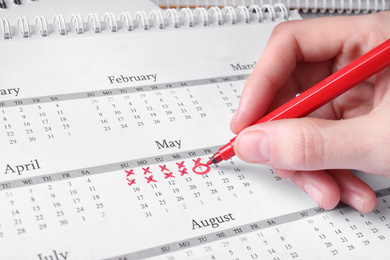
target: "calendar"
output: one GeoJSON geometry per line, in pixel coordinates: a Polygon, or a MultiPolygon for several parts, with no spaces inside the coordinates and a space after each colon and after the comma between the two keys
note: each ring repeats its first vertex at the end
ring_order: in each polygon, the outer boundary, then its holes
{"type": "Polygon", "coordinates": [[[213,25],[209,28],[175,29],[96,35],[92,33],[80,36],[21,39],[2,43],[1,61],[18,66],[4,66],[0,91],[0,232],[0,259],[72,260],[77,259],[163,259],[167,260],[184,259],[361,259],[374,255],[385,255],[390,240],[390,181],[379,177],[356,173],[374,188],[377,196],[377,206],[370,214],[361,214],[342,204],[330,212],[320,208],[288,179],[281,179],[269,167],[244,163],[237,158],[215,165],[207,165],[210,156],[232,137],[228,124],[238,104],[242,90],[276,22],[266,22],[261,24],[226,26],[213,25]]]}

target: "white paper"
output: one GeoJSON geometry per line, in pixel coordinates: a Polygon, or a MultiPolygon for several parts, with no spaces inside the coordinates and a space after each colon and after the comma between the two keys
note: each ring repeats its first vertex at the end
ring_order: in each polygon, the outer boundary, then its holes
{"type": "Polygon", "coordinates": [[[87,36],[2,41],[1,63],[0,130],[0,254],[1,259],[153,259],[296,259],[362,258],[374,250],[377,255],[384,255],[389,237],[389,180],[379,178],[366,178],[375,190],[381,190],[375,212],[362,215],[346,207],[327,212],[318,207],[311,199],[288,180],[279,178],[266,166],[245,164],[236,158],[209,168],[204,165],[212,154],[233,136],[228,125],[237,105],[246,79],[260,55],[276,23],[267,22],[260,24],[245,24],[145,31],[87,36]]]}

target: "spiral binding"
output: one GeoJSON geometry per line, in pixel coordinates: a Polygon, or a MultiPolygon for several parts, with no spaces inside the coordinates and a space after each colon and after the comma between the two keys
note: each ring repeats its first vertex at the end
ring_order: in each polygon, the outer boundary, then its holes
{"type": "Polygon", "coordinates": [[[16,32],[20,31],[22,38],[31,38],[37,31],[41,37],[48,37],[51,33],[55,32],[59,35],[66,35],[74,29],[76,34],[84,34],[88,30],[92,29],[92,32],[98,34],[104,31],[116,32],[120,31],[149,30],[152,28],[162,29],[169,28],[180,28],[182,25],[187,27],[221,25],[227,23],[231,24],[256,22],[261,23],[267,20],[274,21],[278,18],[285,20],[289,20],[289,11],[283,4],[279,3],[272,5],[268,4],[260,6],[258,5],[252,5],[248,7],[241,5],[236,7],[228,6],[221,8],[215,6],[208,9],[200,7],[193,9],[186,8],[180,9],[154,10],[148,15],[144,12],[137,12],[134,17],[128,12],[123,12],[119,15],[119,19],[112,13],[106,13],[102,19],[96,14],[90,12],[85,21],[80,14],[72,14],[68,24],[62,15],[55,15],[52,24],[49,24],[44,16],[40,16],[36,17],[35,24],[31,26],[27,18],[23,17],[18,17],[16,26],[10,26],[9,21],[5,18],[0,19],[0,30],[3,39],[12,39],[16,32]]]}
{"type": "MultiPolygon", "coordinates": [[[[361,13],[366,14],[370,12],[374,12],[389,10],[389,5],[388,0],[336,0],[312,0],[202,0],[204,1],[196,0],[194,6],[197,7],[201,6],[200,1],[204,7],[209,8],[217,6],[228,6],[226,5],[235,6],[244,5],[248,6],[269,4],[273,5],[274,2],[281,3],[285,5],[289,9],[297,9],[302,11],[306,14],[309,10],[313,13],[319,12],[322,13],[328,12],[332,14],[337,11],[340,14],[344,13],[349,14],[353,13],[357,14],[361,13]],[[339,2],[340,6],[337,5],[339,2]]],[[[184,1],[180,0],[155,0],[157,5],[167,8],[183,8],[191,6],[188,0],[183,4],[184,1]]]]}

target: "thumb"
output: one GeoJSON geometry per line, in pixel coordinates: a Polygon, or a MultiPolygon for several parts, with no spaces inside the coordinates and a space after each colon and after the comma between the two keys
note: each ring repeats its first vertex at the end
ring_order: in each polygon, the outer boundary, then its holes
{"type": "Polygon", "coordinates": [[[313,118],[287,119],[264,123],[252,126],[242,131],[236,138],[234,145],[236,155],[245,161],[253,163],[259,163],[286,170],[309,170],[332,169],[355,169],[367,172],[373,172],[377,174],[389,172],[389,158],[383,158],[385,153],[387,157],[389,157],[385,151],[381,151],[385,145],[380,137],[383,133],[379,133],[381,128],[375,134],[375,129],[370,127],[368,115],[339,121],[313,118]],[[373,160],[374,157],[377,162],[381,156],[387,163],[376,164],[373,160]]]}

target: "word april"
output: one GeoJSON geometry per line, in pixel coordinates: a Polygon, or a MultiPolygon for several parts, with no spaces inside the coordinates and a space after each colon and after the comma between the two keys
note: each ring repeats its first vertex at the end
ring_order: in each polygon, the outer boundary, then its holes
{"type": "Polygon", "coordinates": [[[179,150],[181,147],[181,140],[177,140],[167,141],[165,138],[162,142],[156,141],[155,142],[158,148],[159,149],[172,148],[177,147],[179,150]]]}
{"type": "Polygon", "coordinates": [[[26,171],[37,170],[41,168],[37,159],[33,160],[31,160],[30,163],[12,166],[9,164],[7,164],[6,169],[4,174],[18,173],[16,174],[21,175],[22,175],[22,172],[26,171]]]}

